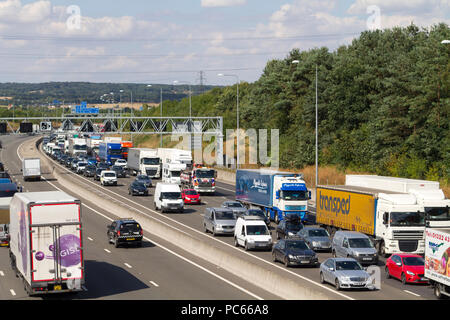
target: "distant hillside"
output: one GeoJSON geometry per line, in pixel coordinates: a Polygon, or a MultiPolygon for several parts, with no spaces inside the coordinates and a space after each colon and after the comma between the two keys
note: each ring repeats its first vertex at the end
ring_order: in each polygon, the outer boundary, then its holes
{"type": "MultiPolygon", "coordinates": [[[[109,95],[104,99],[112,99],[110,93],[113,92],[114,100],[117,103],[120,99],[120,90],[123,90],[121,97],[122,102],[131,102],[131,90],[133,95],[133,102],[159,103],[160,99],[160,90],[163,89],[163,100],[179,100],[188,96],[188,85],[182,85],[177,86],[169,85],[152,84],[152,87],[148,87],[148,84],[114,83],[65,82],[50,82],[48,83],[0,83],[0,105],[7,105],[11,104],[20,105],[35,105],[51,103],[55,100],[69,104],[79,103],[86,100],[89,104],[102,103],[101,97],[105,94],[109,95]]],[[[192,95],[197,95],[215,87],[212,86],[202,86],[196,85],[192,87],[192,95]]]]}

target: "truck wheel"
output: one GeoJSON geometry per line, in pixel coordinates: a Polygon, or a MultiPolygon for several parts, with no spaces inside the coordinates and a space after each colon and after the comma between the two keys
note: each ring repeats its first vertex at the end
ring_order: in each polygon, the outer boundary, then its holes
{"type": "Polygon", "coordinates": [[[441,289],[440,284],[436,283],[435,282],[434,289],[434,295],[435,295],[437,299],[443,299],[447,297],[443,295],[441,289]]]}
{"type": "Polygon", "coordinates": [[[384,241],[382,241],[380,242],[379,251],[380,255],[385,258],[389,257],[389,254],[386,253],[386,250],[384,241]]]}

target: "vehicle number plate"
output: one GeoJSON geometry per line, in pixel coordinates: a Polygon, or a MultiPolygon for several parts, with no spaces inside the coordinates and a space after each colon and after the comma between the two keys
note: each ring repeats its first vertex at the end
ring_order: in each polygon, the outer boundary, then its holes
{"type": "Polygon", "coordinates": [[[265,244],[256,244],[260,247],[265,247],[267,245],[265,244]]]}
{"type": "Polygon", "coordinates": [[[363,286],[366,284],[362,282],[355,282],[354,285],[359,286],[363,286]]]}
{"type": "Polygon", "coordinates": [[[54,288],[55,291],[59,291],[62,290],[62,286],[60,285],[55,285],[54,288]]]}
{"type": "Polygon", "coordinates": [[[369,260],[372,260],[372,258],[364,258],[362,259],[367,261],[369,260]]]}
{"type": "Polygon", "coordinates": [[[130,241],[132,241],[136,239],[134,238],[128,238],[125,240],[130,241]]]}
{"type": "Polygon", "coordinates": [[[309,264],[310,262],[311,261],[303,260],[300,262],[303,264],[309,264]]]}

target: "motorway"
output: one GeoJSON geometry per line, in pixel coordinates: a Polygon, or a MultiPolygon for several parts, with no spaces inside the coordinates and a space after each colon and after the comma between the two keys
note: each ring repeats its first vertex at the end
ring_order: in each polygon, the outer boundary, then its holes
{"type": "MultiPolygon", "coordinates": [[[[89,291],[65,296],[71,299],[109,299],[190,300],[205,299],[209,300],[280,299],[280,297],[213,264],[174,245],[165,239],[152,235],[151,230],[145,230],[146,241],[142,248],[115,248],[106,241],[106,226],[115,216],[103,208],[100,201],[90,201],[68,190],[58,182],[50,172],[44,172],[45,181],[35,182],[23,182],[20,170],[22,154],[26,153],[32,137],[24,136],[2,136],[3,148],[0,159],[15,180],[23,186],[23,192],[46,191],[60,189],[79,198],[83,204],[83,224],[85,248],[86,286],[89,291]]],[[[143,219],[155,219],[177,230],[255,265],[263,266],[273,272],[304,286],[305,290],[312,289],[333,300],[434,300],[433,291],[426,285],[402,285],[400,281],[393,279],[385,279],[383,260],[379,265],[381,269],[381,289],[376,291],[356,290],[336,291],[332,285],[320,283],[318,268],[301,267],[287,268],[281,264],[272,262],[271,252],[263,251],[245,251],[241,248],[234,247],[232,237],[220,236],[215,237],[203,231],[202,216],[205,208],[220,206],[223,201],[234,198],[234,186],[218,182],[215,196],[202,196],[203,206],[186,206],[184,214],[170,213],[163,214],[154,210],[153,203],[152,188],[148,197],[135,197],[128,195],[128,185],[135,178],[131,177],[119,179],[118,187],[103,187],[91,178],[79,176],[55,162],[54,167],[47,171],[58,170],[78,186],[95,194],[104,201],[113,202],[119,206],[132,208],[140,214],[143,219]]],[[[0,248],[0,299],[43,299],[39,297],[27,297],[20,280],[15,278],[9,265],[7,248],[0,248]]],[[[331,257],[331,253],[318,253],[319,262],[331,257]]],[[[57,299],[61,296],[54,295],[42,298],[49,299],[57,299]]],[[[270,230],[274,230],[274,222],[270,230]]]]}

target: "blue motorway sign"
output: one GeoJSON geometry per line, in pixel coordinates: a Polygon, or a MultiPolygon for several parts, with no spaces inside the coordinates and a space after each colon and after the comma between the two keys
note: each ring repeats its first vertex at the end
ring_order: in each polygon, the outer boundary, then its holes
{"type": "Polygon", "coordinates": [[[76,108],[72,110],[72,113],[79,114],[99,114],[99,108],[88,108],[87,106],[87,102],[82,102],[81,105],[78,105],[74,107],[76,108]]]}

